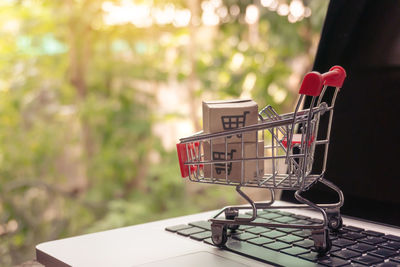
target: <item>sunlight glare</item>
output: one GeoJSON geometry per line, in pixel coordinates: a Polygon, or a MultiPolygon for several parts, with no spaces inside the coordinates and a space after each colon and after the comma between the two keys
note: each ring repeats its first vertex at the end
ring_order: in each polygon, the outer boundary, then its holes
{"type": "Polygon", "coordinates": [[[172,23],[174,19],[175,13],[175,9],[174,5],[170,4],[168,4],[164,9],[156,8],[153,9],[153,16],[155,20],[155,22],[159,25],[164,25],[172,23]]]}
{"type": "Polygon", "coordinates": [[[205,11],[204,11],[202,15],[202,21],[204,25],[209,26],[214,26],[219,24],[220,20],[219,16],[213,11],[209,10],[205,11]]]}
{"type": "Polygon", "coordinates": [[[241,98],[251,98],[251,90],[254,88],[257,78],[256,74],[252,72],[251,72],[247,74],[243,83],[242,90],[241,98]]]}
{"type": "Polygon", "coordinates": [[[258,21],[259,17],[259,10],[257,6],[255,5],[248,5],[246,9],[245,19],[246,23],[250,24],[254,24],[258,21]]]}
{"type": "Polygon", "coordinates": [[[289,6],[286,4],[283,4],[279,5],[279,6],[277,10],[277,13],[281,16],[287,16],[289,13],[289,6]]]}
{"type": "Polygon", "coordinates": [[[240,69],[241,66],[244,61],[244,55],[241,53],[235,53],[233,57],[231,62],[230,67],[232,71],[236,71],[240,69]]]}
{"type": "Polygon", "coordinates": [[[289,8],[290,12],[294,17],[299,18],[305,15],[304,14],[305,9],[303,4],[302,1],[298,0],[293,0],[290,4],[289,8]]]}
{"type": "Polygon", "coordinates": [[[261,5],[265,7],[270,7],[271,5],[274,1],[275,0],[261,0],[261,5]]]}
{"type": "Polygon", "coordinates": [[[229,10],[230,14],[235,17],[239,15],[240,14],[240,10],[239,6],[235,5],[232,5],[229,10]]]}
{"type": "Polygon", "coordinates": [[[173,21],[173,25],[176,27],[185,27],[189,24],[191,17],[191,12],[187,9],[183,9],[185,10],[177,10],[175,13],[175,15],[173,21]]]}

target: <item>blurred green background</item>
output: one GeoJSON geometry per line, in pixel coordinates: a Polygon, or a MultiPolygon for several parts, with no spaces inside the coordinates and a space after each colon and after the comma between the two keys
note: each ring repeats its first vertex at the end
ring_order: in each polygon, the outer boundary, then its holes
{"type": "Polygon", "coordinates": [[[251,97],[262,107],[271,103],[279,112],[289,111],[296,100],[298,87],[303,75],[311,69],[328,1],[286,0],[206,0],[171,1],[119,0],[111,1],[89,0],[1,0],[0,5],[0,267],[17,264],[35,257],[34,246],[40,242],[218,208],[240,201],[233,189],[188,183],[180,177],[176,154],[174,148],[179,138],[201,130],[201,100],[251,97]]]}

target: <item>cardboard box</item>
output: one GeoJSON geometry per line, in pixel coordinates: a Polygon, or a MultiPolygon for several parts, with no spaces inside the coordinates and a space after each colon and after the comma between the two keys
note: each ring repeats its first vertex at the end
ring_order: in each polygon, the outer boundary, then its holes
{"type": "MultiPolygon", "coordinates": [[[[228,180],[234,182],[240,182],[242,175],[242,160],[237,162],[220,163],[206,164],[204,166],[204,176],[211,179],[211,168],[213,171],[213,178],[222,179],[226,179],[226,172],[228,175],[228,180]]],[[[242,159],[242,149],[241,151],[242,143],[227,143],[227,153],[225,154],[225,144],[212,144],[212,157],[211,154],[211,147],[209,142],[203,142],[204,154],[204,158],[206,161],[213,160],[215,161],[220,160],[225,160],[225,156],[229,159],[235,160],[238,159],[242,159]]],[[[242,182],[253,180],[258,177],[262,177],[264,173],[264,164],[263,160],[258,160],[258,174],[257,171],[257,160],[245,160],[243,163],[244,170],[243,171],[244,177],[242,182]]],[[[256,142],[251,143],[244,143],[244,159],[249,158],[256,158],[256,142]]],[[[258,153],[259,157],[262,157],[264,153],[264,141],[258,141],[258,153]]]]}
{"type": "MultiPolygon", "coordinates": [[[[258,123],[258,104],[252,100],[248,99],[239,100],[233,100],[211,101],[203,102],[203,133],[214,133],[234,129],[245,126],[253,125],[258,123]]],[[[244,142],[256,142],[256,131],[245,133],[243,134],[244,142]]],[[[238,135],[234,135],[227,138],[227,143],[236,143],[241,142],[241,136],[239,133],[238,135]]],[[[213,143],[225,143],[224,138],[213,139],[213,143]]]]}

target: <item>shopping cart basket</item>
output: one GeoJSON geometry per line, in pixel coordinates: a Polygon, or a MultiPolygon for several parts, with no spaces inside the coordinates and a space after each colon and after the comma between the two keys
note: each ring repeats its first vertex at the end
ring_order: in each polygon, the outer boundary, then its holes
{"type": "Polygon", "coordinates": [[[227,229],[234,231],[241,225],[245,225],[278,228],[298,228],[311,230],[315,250],[322,254],[328,252],[332,246],[329,237],[329,230],[336,231],[342,226],[342,219],[340,213],[340,208],[344,202],[344,196],[340,189],[332,183],[324,178],[326,167],[332,120],[333,116],[335,100],[346,76],[345,70],[339,66],[333,66],[328,73],[309,72],[304,78],[299,91],[300,97],[293,112],[279,115],[270,105],[259,111],[259,120],[257,124],[248,126],[238,125],[229,130],[216,133],[198,133],[186,138],[182,138],[177,146],[179,160],[182,177],[187,177],[194,182],[236,186],[236,191],[251,205],[243,206],[229,206],[222,209],[211,219],[212,241],[216,246],[224,246],[227,240],[227,229]],[[268,223],[256,221],[257,209],[287,209],[289,208],[305,208],[317,210],[323,216],[323,222],[313,224],[268,223]],[[316,204],[300,195],[318,182],[322,183],[338,193],[339,199],[338,203],[324,204],[316,204]],[[274,189],[293,190],[295,198],[302,204],[287,206],[272,206],[275,200],[274,189]],[[241,187],[254,187],[270,189],[272,199],[268,202],[255,202],[241,190],[241,187]],[[243,133],[256,132],[256,142],[264,141],[262,152],[256,144],[256,154],[251,156],[245,155],[243,133]],[[229,149],[229,136],[240,135],[241,148],[237,153],[241,158],[233,158],[229,149]],[[225,151],[212,159],[205,154],[205,144],[209,147],[212,155],[213,143],[224,141],[225,151]],[[317,146],[322,148],[322,165],[319,170],[313,170],[314,152],[317,146]],[[257,175],[249,179],[245,176],[244,167],[249,162],[253,162],[255,166],[257,175]],[[237,179],[230,179],[229,173],[233,163],[242,165],[241,171],[237,179]],[[325,93],[330,87],[334,87],[333,97],[327,103],[322,101],[325,93]],[[300,109],[305,96],[311,96],[309,109],[300,109]],[[327,126],[319,129],[321,116],[327,116],[327,126]],[[251,216],[244,217],[238,210],[251,209],[251,216]],[[213,171],[206,173],[206,168],[217,168],[222,175],[215,175],[213,171]]]}

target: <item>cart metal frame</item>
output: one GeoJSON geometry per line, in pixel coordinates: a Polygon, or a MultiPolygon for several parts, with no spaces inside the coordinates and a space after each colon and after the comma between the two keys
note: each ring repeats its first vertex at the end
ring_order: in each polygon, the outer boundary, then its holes
{"type": "Polygon", "coordinates": [[[222,132],[214,133],[199,133],[181,139],[177,147],[182,177],[189,177],[190,181],[204,183],[235,186],[238,194],[248,202],[248,206],[229,206],[222,209],[211,219],[212,240],[216,246],[224,246],[228,238],[227,229],[234,231],[241,225],[259,226],[273,228],[288,228],[311,229],[316,251],[323,254],[329,251],[332,245],[329,236],[329,230],[336,231],[343,225],[340,210],[344,202],[343,192],[335,185],[324,177],[326,168],[335,101],[346,76],[345,70],[339,66],[334,66],[327,73],[310,72],[304,78],[299,91],[300,96],[293,112],[279,115],[270,105],[260,111],[258,124],[246,126],[242,125],[222,132]],[[273,223],[255,222],[258,209],[292,209],[294,208],[313,209],[321,212],[323,223],[307,224],[273,223]],[[337,203],[323,204],[315,204],[301,195],[319,181],[337,193],[339,199],[337,203]],[[288,206],[273,206],[275,199],[274,189],[293,190],[295,198],[302,204],[288,206]],[[244,142],[243,133],[256,132],[256,144],[260,140],[264,140],[264,150],[260,152],[257,144],[256,155],[250,157],[244,153],[244,142]],[[242,187],[255,187],[269,189],[272,198],[267,202],[254,202],[248,195],[243,192],[242,187]],[[205,142],[210,145],[210,154],[213,155],[213,142],[222,140],[225,147],[225,155],[216,159],[206,160],[204,149],[205,142]],[[237,135],[241,140],[241,159],[233,159],[228,151],[229,138],[233,135],[237,135]],[[316,146],[323,146],[323,163],[320,171],[313,170],[314,154],[316,146]],[[245,164],[250,161],[255,161],[257,177],[251,179],[245,178],[244,170],[245,164]],[[232,181],[228,176],[233,163],[241,163],[241,177],[232,181]],[[225,178],[213,177],[213,170],[209,177],[205,177],[204,172],[205,167],[212,168],[219,168],[220,173],[225,169],[225,178]],[[323,98],[329,87],[334,87],[334,94],[329,103],[323,102],[323,98]],[[324,133],[320,129],[320,118],[328,113],[328,123],[324,133]],[[312,96],[310,108],[306,109],[301,108],[305,96],[312,96]],[[251,217],[241,217],[239,210],[251,210],[251,217]],[[282,163],[287,167],[279,168],[282,163]]]}

